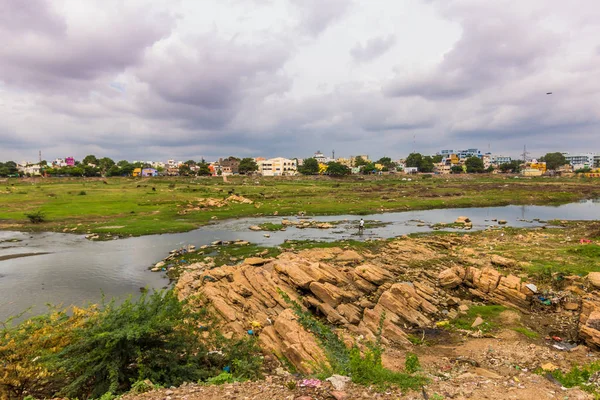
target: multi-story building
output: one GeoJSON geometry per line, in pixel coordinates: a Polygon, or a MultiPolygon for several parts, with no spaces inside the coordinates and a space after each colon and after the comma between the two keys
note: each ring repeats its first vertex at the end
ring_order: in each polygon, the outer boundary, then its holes
{"type": "Polygon", "coordinates": [[[512,158],[508,156],[492,156],[491,159],[491,163],[494,165],[499,165],[508,163],[512,162],[512,158]]]}
{"type": "Polygon", "coordinates": [[[600,164],[600,155],[593,153],[577,153],[573,154],[565,152],[566,153],[562,153],[568,163],[575,167],[588,168],[592,168],[600,164]]]}
{"type": "Polygon", "coordinates": [[[460,150],[452,150],[448,149],[442,150],[437,154],[445,158],[446,158],[452,155],[456,155],[459,159],[464,159],[476,156],[482,159],[483,155],[480,150],[475,148],[470,148],[472,149],[460,150]]]}
{"type": "Polygon", "coordinates": [[[288,159],[280,157],[257,162],[258,168],[259,173],[265,176],[283,176],[296,175],[297,171],[297,165],[296,160],[288,159]]]}

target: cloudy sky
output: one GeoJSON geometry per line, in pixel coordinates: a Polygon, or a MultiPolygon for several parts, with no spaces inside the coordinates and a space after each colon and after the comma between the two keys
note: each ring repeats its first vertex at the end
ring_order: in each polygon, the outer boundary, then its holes
{"type": "Polygon", "coordinates": [[[224,155],[306,157],[318,150],[340,156],[363,154],[400,158],[414,150],[431,154],[441,149],[475,147],[498,154],[518,156],[525,144],[534,157],[549,151],[600,151],[600,2],[594,0],[60,0],[0,0],[0,160],[36,160],[39,149],[45,159],[93,154],[119,160],[214,159],[224,155]]]}

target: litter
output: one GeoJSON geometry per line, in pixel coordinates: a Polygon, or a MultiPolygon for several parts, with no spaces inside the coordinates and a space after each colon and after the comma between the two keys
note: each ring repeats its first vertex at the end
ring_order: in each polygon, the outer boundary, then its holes
{"type": "Polygon", "coordinates": [[[560,342],[560,343],[553,344],[553,346],[552,347],[562,351],[569,351],[577,347],[577,345],[573,343],[564,342],[560,342]]]}
{"type": "Polygon", "coordinates": [[[531,284],[526,284],[525,286],[534,293],[537,293],[537,286],[535,284],[529,283],[531,284]]]}
{"type": "Polygon", "coordinates": [[[319,379],[304,379],[300,384],[301,387],[309,387],[316,388],[321,387],[322,383],[319,379]]]}

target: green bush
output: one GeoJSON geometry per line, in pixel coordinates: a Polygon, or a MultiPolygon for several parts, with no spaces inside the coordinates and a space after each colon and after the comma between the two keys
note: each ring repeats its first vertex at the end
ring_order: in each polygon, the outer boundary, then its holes
{"type": "Polygon", "coordinates": [[[35,224],[42,223],[46,221],[45,214],[40,210],[26,214],[25,215],[30,221],[31,223],[35,224]]]}
{"type": "Polygon", "coordinates": [[[0,357],[5,363],[0,362],[0,398],[21,398],[21,393],[31,393],[37,398],[65,397],[96,398],[121,394],[131,389],[136,392],[144,391],[150,387],[177,386],[184,382],[205,381],[218,375],[227,367],[235,381],[260,377],[262,360],[256,338],[226,339],[213,329],[211,316],[202,307],[197,311],[192,303],[179,301],[173,291],[161,291],[143,295],[136,301],[128,300],[118,306],[114,301],[83,309],[75,308],[70,316],[64,311],[38,316],[14,326],[5,323],[0,331],[0,357]]]}

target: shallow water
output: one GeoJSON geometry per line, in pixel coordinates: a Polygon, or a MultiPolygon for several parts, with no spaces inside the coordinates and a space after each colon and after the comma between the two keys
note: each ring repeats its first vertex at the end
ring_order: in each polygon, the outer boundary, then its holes
{"type": "Polygon", "coordinates": [[[451,223],[459,216],[468,216],[473,222],[473,230],[484,229],[491,225],[498,225],[490,219],[505,219],[510,227],[536,227],[544,224],[533,220],[591,220],[600,219],[600,202],[586,201],[559,206],[516,206],[481,208],[447,209],[375,214],[361,217],[368,221],[376,220],[388,223],[384,226],[365,230],[364,235],[357,235],[358,215],[319,216],[312,219],[325,222],[344,221],[330,230],[289,228],[285,231],[269,232],[270,238],[264,237],[265,232],[250,231],[247,227],[265,222],[280,222],[282,217],[247,218],[219,222],[187,233],[155,235],[101,242],[90,242],[80,235],[56,233],[28,233],[0,231],[0,321],[31,307],[32,314],[44,311],[46,303],[69,305],[83,305],[88,302],[98,302],[103,294],[108,298],[124,298],[130,295],[137,296],[141,287],[153,289],[168,286],[168,280],[162,274],[149,272],[148,268],[166,256],[170,250],[189,244],[200,246],[216,240],[246,240],[260,245],[275,246],[287,239],[300,240],[330,240],[351,239],[362,240],[375,237],[388,238],[411,233],[432,231],[427,225],[439,223],[451,223]],[[23,257],[3,259],[9,256],[33,253],[47,253],[23,257]],[[17,242],[6,241],[12,239],[21,240],[17,242]]]}

